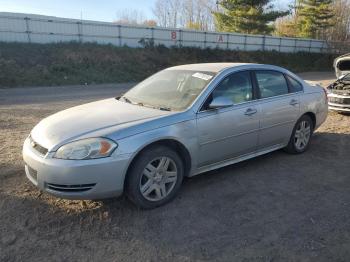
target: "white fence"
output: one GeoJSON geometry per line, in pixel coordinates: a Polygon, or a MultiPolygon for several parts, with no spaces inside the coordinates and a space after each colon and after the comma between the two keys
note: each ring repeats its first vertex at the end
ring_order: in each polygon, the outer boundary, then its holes
{"type": "Polygon", "coordinates": [[[207,48],[219,48],[233,50],[243,50],[247,51],[266,50],[275,50],[281,52],[297,52],[334,53],[341,53],[350,50],[348,45],[326,42],[321,40],[277,37],[258,35],[250,35],[231,33],[210,32],[154,27],[132,26],[121,25],[112,23],[83,20],[70,19],[29,14],[5,13],[0,13],[0,41],[12,42],[46,43],[76,41],[83,42],[94,42],[102,44],[110,44],[119,46],[140,47],[140,40],[145,39],[152,40],[156,45],[161,44],[167,46],[179,46],[207,48]]]}

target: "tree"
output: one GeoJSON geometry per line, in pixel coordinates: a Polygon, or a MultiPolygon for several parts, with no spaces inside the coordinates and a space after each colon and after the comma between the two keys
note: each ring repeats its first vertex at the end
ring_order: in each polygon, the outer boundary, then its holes
{"type": "Polygon", "coordinates": [[[149,27],[153,27],[157,26],[157,22],[155,20],[152,19],[148,20],[143,21],[143,23],[141,24],[148,26],[149,27]]]}
{"type": "Polygon", "coordinates": [[[214,30],[214,22],[212,13],[214,9],[215,4],[215,0],[182,0],[182,6],[181,11],[182,15],[181,18],[182,24],[181,22],[182,27],[193,29],[209,31],[207,30],[214,30]]]}
{"type": "Polygon", "coordinates": [[[350,0],[334,0],[333,3],[334,17],[333,21],[334,25],[328,29],[327,35],[327,39],[329,40],[338,41],[346,41],[350,39],[350,0]]]}
{"type": "Polygon", "coordinates": [[[158,21],[159,26],[166,27],[178,27],[195,29],[200,30],[214,30],[214,23],[212,13],[213,8],[214,10],[215,2],[217,0],[157,0],[154,5],[153,12],[158,21]]]}
{"type": "Polygon", "coordinates": [[[290,11],[280,11],[274,10],[270,0],[224,0],[219,3],[221,9],[213,13],[215,18],[217,29],[221,31],[254,34],[269,34],[273,29],[270,23],[278,18],[287,15],[290,11]]]}
{"type": "Polygon", "coordinates": [[[298,13],[299,18],[297,24],[298,29],[299,33],[298,36],[302,37],[313,38],[325,38],[327,29],[334,25],[334,21],[333,19],[335,14],[333,8],[332,4],[332,0],[299,0],[298,13]]]}
{"type": "Polygon", "coordinates": [[[275,22],[275,30],[274,34],[278,36],[285,37],[295,37],[298,35],[297,26],[296,28],[295,18],[292,16],[285,16],[287,17],[278,18],[275,22]]]}
{"type": "Polygon", "coordinates": [[[143,21],[145,21],[145,17],[142,11],[131,9],[123,9],[125,10],[120,10],[116,13],[117,19],[114,21],[113,22],[115,23],[127,25],[136,25],[143,24],[143,21]]]}
{"type": "Polygon", "coordinates": [[[181,0],[157,0],[153,9],[153,12],[157,19],[159,26],[164,27],[177,27],[177,26],[179,22],[179,12],[181,5],[181,0]]]}
{"type": "Polygon", "coordinates": [[[287,37],[296,37],[300,34],[299,33],[297,25],[300,17],[299,18],[298,11],[299,3],[295,0],[293,0],[294,4],[290,4],[289,6],[290,10],[290,14],[286,16],[278,18],[274,23],[274,30],[275,28],[274,34],[278,36],[287,37]]]}
{"type": "Polygon", "coordinates": [[[117,13],[117,19],[112,22],[115,23],[125,25],[142,25],[150,27],[154,27],[157,26],[157,22],[155,20],[149,19],[145,19],[145,18],[142,12],[138,10],[129,9],[125,9],[123,10],[119,10],[117,13]]]}
{"type": "Polygon", "coordinates": [[[197,22],[188,22],[188,24],[186,26],[187,29],[200,30],[201,30],[201,24],[197,22]]]}

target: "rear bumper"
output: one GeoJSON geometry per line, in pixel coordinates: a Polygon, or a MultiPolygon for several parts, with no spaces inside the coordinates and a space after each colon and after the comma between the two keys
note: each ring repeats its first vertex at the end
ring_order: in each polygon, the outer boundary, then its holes
{"type": "Polygon", "coordinates": [[[128,165],[131,155],[118,155],[115,153],[110,157],[91,160],[68,160],[56,159],[41,155],[32,149],[28,139],[24,142],[23,151],[23,157],[25,164],[25,170],[27,178],[40,189],[58,197],[70,199],[99,199],[118,196],[123,193],[124,180],[128,165]]]}

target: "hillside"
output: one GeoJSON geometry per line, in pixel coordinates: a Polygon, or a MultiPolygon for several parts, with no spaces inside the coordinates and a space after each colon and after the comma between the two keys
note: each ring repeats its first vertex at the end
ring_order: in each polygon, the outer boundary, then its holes
{"type": "Polygon", "coordinates": [[[248,62],[272,64],[282,66],[295,72],[318,71],[327,71],[332,70],[332,63],[335,56],[330,54],[304,53],[283,53],[265,51],[247,52],[215,49],[181,48],[177,47],[167,48],[162,46],[154,47],[148,45],[144,48],[117,47],[110,45],[68,43],[48,44],[0,43],[0,87],[33,86],[67,85],[76,84],[109,83],[137,82],[158,71],[170,66],[189,63],[208,62],[248,62]]]}

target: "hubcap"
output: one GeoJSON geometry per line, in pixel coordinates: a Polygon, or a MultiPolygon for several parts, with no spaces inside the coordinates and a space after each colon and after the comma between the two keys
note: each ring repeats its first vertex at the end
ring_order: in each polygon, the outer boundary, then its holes
{"type": "Polygon", "coordinates": [[[140,191],[144,198],[150,201],[158,201],[163,199],[170,194],[171,191],[173,190],[176,183],[178,174],[176,164],[171,158],[167,157],[159,157],[149,162],[144,169],[141,177],[139,187],[140,191]]]}
{"type": "Polygon", "coordinates": [[[308,121],[301,121],[298,126],[295,133],[294,142],[296,148],[301,151],[304,150],[308,143],[310,138],[311,133],[311,129],[310,125],[308,121]]]}

